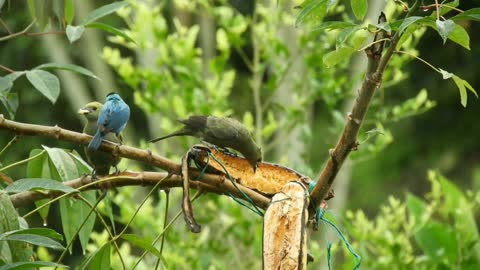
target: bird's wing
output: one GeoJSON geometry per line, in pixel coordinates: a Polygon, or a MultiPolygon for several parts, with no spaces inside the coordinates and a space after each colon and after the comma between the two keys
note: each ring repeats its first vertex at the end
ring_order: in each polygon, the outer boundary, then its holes
{"type": "Polygon", "coordinates": [[[214,138],[218,140],[225,141],[235,141],[239,139],[241,135],[239,128],[242,128],[241,124],[237,121],[233,119],[228,118],[224,118],[210,117],[209,120],[208,127],[205,131],[206,137],[214,138]]]}

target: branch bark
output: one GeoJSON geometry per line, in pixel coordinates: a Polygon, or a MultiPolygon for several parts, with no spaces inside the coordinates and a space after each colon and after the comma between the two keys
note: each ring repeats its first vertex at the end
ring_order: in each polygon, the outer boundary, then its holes
{"type": "MultiPolygon", "coordinates": [[[[346,124],[339,140],[335,148],[330,150],[330,157],[322,171],[313,190],[310,195],[309,212],[312,216],[330,190],[333,182],[343,163],[351,151],[358,148],[357,136],[371,100],[376,90],[380,86],[384,71],[394,51],[399,38],[399,34],[394,36],[386,53],[382,56],[384,42],[375,42],[384,39],[387,35],[385,31],[381,30],[375,36],[373,44],[365,50],[368,60],[368,64],[366,74],[361,87],[355,100],[351,111],[348,115],[346,124]]],[[[387,21],[383,12],[379,18],[379,23],[387,21]]]]}
{"type": "MultiPolygon", "coordinates": [[[[180,187],[183,185],[181,179],[181,165],[154,153],[148,149],[141,149],[123,145],[119,145],[103,141],[99,149],[108,152],[130,159],[145,162],[167,171],[169,173],[149,172],[125,172],[108,182],[113,186],[117,187],[131,185],[154,185],[168,174],[172,174],[170,178],[165,180],[160,186],[161,188],[180,187]]],[[[54,127],[22,123],[6,119],[0,113],[0,129],[10,130],[18,135],[37,136],[53,137],[59,140],[67,141],[84,145],[88,145],[92,137],[88,135],[75,132],[55,126],[54,127]]],[[[270,202],[269,198],[253,190],[238,184],[236,186],[223,175],[209,174],[202,174],[201,180],[197,181],[190,181],[191,187],[217,193],[222,194],[228,193],[243,200],[245,194],[250,197],[257,206],[266,209],[270,202]]],[[[52,197],[52,194],[44,194],[37,192],[23,192],[10,197],[15,207],[20,207],[32,202],[48,197],[52,197]]],[[[63,183],[74,188],[80,188],[92,182],[90,176],[80,178],[63,183]]],[[[194,178],[199,177],[201,172],[194,168],[190,168],[189,174],[194,178]]],[[[104,189],[106,185],[92,185],[87,188],[92,189],[103,187],[104,189]]]]}

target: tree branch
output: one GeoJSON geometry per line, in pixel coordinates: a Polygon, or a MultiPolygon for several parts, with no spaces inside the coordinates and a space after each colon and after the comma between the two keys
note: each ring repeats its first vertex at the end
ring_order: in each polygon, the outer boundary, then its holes
{"type": "MultiPolygon", "coordinates": [[[[168,172],[125,172],[105,182],[112,186],[117,187],[132,185],[154,185],[169,173],[173,176],[161,183],[160,188],[182,187],[181,174],[181,165],[174,162],[159,155],[153,153],[148,149],[140,149],[124,145],[119,145],[111,143],[107,141],[103,141],[99,149],[129,159],[145,162],[168,172]]],[[[254,190],[248,188],[237,183],[236,186],[223,175],[210,174],[206,173],[201,176],[201,180],[197,181],[190,181],[191,187],[215,193],[224,194],[228,193],[240,199],[244,198],[246,193],[258,207],[266,209],[270,203],[270,199],[254,190]]],[[[54,127],[22,123],[6,119],[0,113],[0,129],[10,130],[18,135],[39,136],[52,137],[60,140],[72,142],[87,146],[92,137],[88,135],[75,132],[55,126],[54,127]]],[[[59,196],[53,193],[47,194],[36,192],[23,192],[10,196],[15,207],[20,207],[44,198],[59,196]]],[[[86,176],[81,178],[64,182],[67,185],[77,189],[89,185],[84,189],[92,189],[105,188],[105,184],[100,184],[93,185],[90,176],[86,176]]],[[[200,176],[201,172],[194,168],[190,168],[189,176],[190,174],[193,180],[200,176]]]]}
{"type": "MultiPolygon", "coordinates": [[[[395,49],[399,36],[395,35],[392,39],[390,46],[386,53],[382,56],[384,41],[378,43],[388,35],[383,30],[376,33],[374,40],[371,46],[365,50],[368,60],[367,72],[351,111],[348,115],[346,124],[339,140],[335,148],[330,150],[330,157],[322,171],[313,190],[310,195],[309,214],[313,215],[330,190],[331,186],[343,163],[351,151],[358,147],[357,136],[363,120],[367,112],[368,107],[376,89],[380,86],[384,71],[395,49]]],[[[379,18],[379,23],[387,21],[383,12],[379,18]]]]}

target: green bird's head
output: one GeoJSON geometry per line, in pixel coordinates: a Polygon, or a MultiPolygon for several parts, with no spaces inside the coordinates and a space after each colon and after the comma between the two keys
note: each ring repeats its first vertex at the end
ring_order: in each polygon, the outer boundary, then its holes
{"type": "Polygon", "coordinates": [[[102,108],[103,104],[99,102],[91,102],[87,104],[82,108],[78,110],[78,113],[85,116],[89,121],[97,121],[99,115],[102,108]]]}
{"type": "Polygon", "coordinates": [[[241,152],[247,160],[252,167],[254,171],[255,172],[257,168],[262,161],[262,151],[260,147],[251,139],[249,143],[246,143],[244,148],[242,152],[241,152]]]}

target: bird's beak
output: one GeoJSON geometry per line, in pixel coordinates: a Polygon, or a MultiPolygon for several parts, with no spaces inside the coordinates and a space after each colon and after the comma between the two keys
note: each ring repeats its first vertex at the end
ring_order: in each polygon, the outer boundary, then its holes
{"type": "Polygon", "coordinates": [[[77,113],[81,115],[85,115],[90,113],[90,111],[88,109],[82,108],[80,109],[79,109],[77,113]]]}

